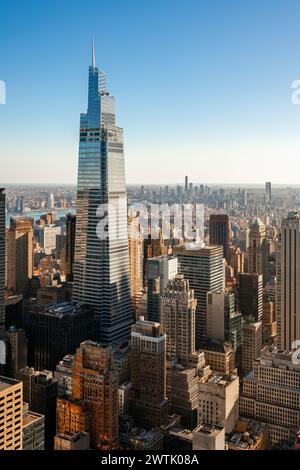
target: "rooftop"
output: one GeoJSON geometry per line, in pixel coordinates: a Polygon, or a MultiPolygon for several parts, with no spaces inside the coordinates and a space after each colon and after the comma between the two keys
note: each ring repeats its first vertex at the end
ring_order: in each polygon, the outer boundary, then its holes
{"type": "Polygon", "coordinates": [[[1,392],[11,387],[12,386],[19,384],[20,382],[21,381],[17,380],[2,376],[0,376],[0,392],[1,392]]]}

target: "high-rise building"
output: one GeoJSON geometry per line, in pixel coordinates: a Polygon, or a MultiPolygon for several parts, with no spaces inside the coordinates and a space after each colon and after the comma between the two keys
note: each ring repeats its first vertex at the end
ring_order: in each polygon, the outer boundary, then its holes
{"type": "Polygon", "coordinates": [[[69,355],[64,356],[62,360],[58,363],[54,372],[54,377],[57,381],[57,393],[58,397],[62,397],[71,398],[72,394],[72,369],[74,357],[70,353],[69,355]]]}
{"type": "Polygon", "coordinates": [[[91,427],[91,423],[92,417],[91,408],[88,401],[80,400],[74,400],[61,397],[57,399],[56,414],[56,432],[59,433],[68,434],[80,432],[89,432],[91,427]]]}
{"type": "Polygon", "coordinates": [[[223,246],[223,255],[229,263],[229,234],[230,236],[229,227],[229,219],[227,214],[210,214],[209,231],[209,240],[211,245],[219,245],[223,246]]]}
{"type": "Polygon", "coordinates": [[[65,248],[65,252],[64,269],[67,281],[72,283],[73,279],[73,270],[75,250],[75,243],[76,221],[76,215],[68,214],[66,220],[66,225],[65,248]]]}
{"type": "Polygon", "coordinates": [[[23,413],[22,382],[6,377],[0,376],[0,450],[22,450],[22,437],[23,413]]]}
{"type": "Polygon", "coordinates": [[[277,344],[280,349],[289,351],[293,348],[292,343],[300,339],[300,273],[298,268],[300,264],[300,219],[297,213],[291,212],[286,219],[282,220],[280,245],[278,250],[277,269],[277,287],[276,291],[277,321],[277,344]]]}
{"type": "Polygon", "coordinates": [[[260,219],[256,219],[254,223],[250,227],[249,239],[248,258],[248,272],[252,274],[262,274],[263,278],[263,285],[265,285],[268,280],[268,242],[266,234],[266,230],[264,225],[260,219]]]}
{"type": "Polygon", "coordinates": [[[212,340],[222,342],[227,341],[231,342],[235,351],[238,351],[242,343],[242,317],[241,313],[236,311],[235,304],[235,296],[233,292],[225,291],[221,291],[217,292],[207,292],[207,337],[212,340]]]}
{"type": "Polygon", "coordinates": [[[132,326],[131,341],[131,381],[133,393],[130,405],[130,412],[138,425],[150,429],[153,427],[159,426],[166,421],[168,413],[168,401],[166,395],[166,337],[161,331],[160,324],[153,322],[140,319],[132,326]]]}
{"type": "Polygon", "coordinates": [[[6,371],[8,376],[12,378],[16,378],[16,374],[19,370],[24,368],[27,364],[27,353],[28,341],[24,330],[16,328],[12,326],[6,331],[6,335],[8,339],[7,346],[7,367],[6,371]]]}
{"type": "Polygon", "coordinates": [[[55,253],[56,253],[57,243],[57,239],[61,234],[61,227],[53,224],[49,225],[41,226],[37,229],[37,238],[40,246],[44,251],[46,255],[51,255],[55,253]]]}
{"type": "Polygon", "coordinates": [[[128,234],[129,252],[130,274],[130,283],[132,303],[133,311],[136,313],[138,306],[140,300],[142,296],[143,282],[143,265],[144,247],[143,238],[140,230],[140,226],[138,218],[132,217],[128,217],[128,234]]]}
{"type": "Polygon", "coordinates": [[[148,259],[146,265],[146,273],[148,290],[147,299],[147,318],[149,321],[160,322],[160,309],[161,297],[164,293],[166,287],[169,280],[174,278],[178,271],[178,259],[172,256],[160,256],[160,257],[148,259]]]}
{"type": "Polygon", "coordinates": [[[242,355],[242,371],[244,376],[253,369],[253,361],[260,356],[261,351],[262,347],[262,322],[248,322],[246,319],[243,326],[243,332],[242,355]]]}
{"type": "Polygon", "coordinates": [[[7,288],[15,293],[28,294],[29,282],[33,275],[33,219],[29,218],[21,218],[13,219],[10,220],[10,226],[6,233],[7,253],[7,288]]]}
{"type": "Polygon", "coordinates": [[[55,432],[56,430],[56,409],[57,387],[57,381],[53,379],[52,373],[48,371],[36,371],[32,368],[26,367],[17,372],[17,379],[23,381],[23,393],[24,401],[29,405],[29,410],[45,416],[45,450],[53,450],[55,432]]]}
{"type": "Polygon", "coordinates": [[[267,298],[267,299],[264,300],[263,305],[263,315],[262,319],[263,337],[263,344],[265,345],[274,343],[276,335],[276,324],[275,313],[274,302],[273,302],[267,298]]]}
{"type": "Polygon", "coordinates": [[[4,334],[5,328],[5,298],[4,294],[5,286],[5,193],[3,188],[0,188],[0,335],[4,334]]]}
{"type": "Polygon", "coordinates": [[[76,234],[74,268],[74,300],[94,306],[98,327],[98,340],[106,344],[118,343],[129,338],[132,316],[129,276],[129,263],[127,217],[127,204],[124,165],[123,140],[123,130],[115,125],[114,97],[109,95],[106,86],[104,72],[96,67],[94,60],[89,69],[88,111],[80,116],[80,135],[76,215],[76,234]]]}
{"type": "Polygon", "coordinates": [[[190,288],[194,290],[194,293],[197,300],[196,319],[196,349],[202,339],[206,334],[206,296],[208,291],[218,291],[224,289],[224,277],[223,248],[220,246],[203,246],[196,244],[187,244],[185,245],[175,246],[173,250],[178,259],[178,272],[184,275],[185,279],[188,279],[190,288]]]}
{"type": "Polygon", "coordinates": [[[186,367],[192,364],[195,353],[195,331],[196,309],[197,302],[194,296],[194,291],[189,288],[189,281],[185,279],[183,275],[177,274],[174,279],[169,280],[163,296],[161,298],[160,315],[162,331],[166,334],[166,353],[167,361],[171,361],[177,358],[181,364],[186,367]]]}
{"type": "Polygon", "coordinates": [[[202,424],[204,423],[224,426],[226,434],[227,433],[231,432],[238,420],[239,414],[239,377],[235,375],[224,376],[222,375],[212,374],[206,382],[199,382],[199,399],[198,424],[202,424]]]}
{"type": "Polygon", "coordinates": [[[188,176],[185,176],[185,192],[187,195],[188,191],[188,176]]]}
{"type": "Polygon", "coordinates": [[[262,320],[263,310],[263,279],[261,274],[240,273],[238,277],[239,284],[238,293],[239,305],[239,309],[243,316],[244,317],[253,317],[253,321],[258,322],[262,320]]]}
{"type": "Polygon", "coordinates": [[[89,341],[84,341],[77,350],[74,359],[72,370],[72,400],[85,400],[88,404],[92,417],[90,431],[91,446],[95,449],[104,450],[109,450],[113,449],[118,435],[118,380],[117,373],[112,369],[113,361],[112,347],[89,341]]]}
{"type": "Polygon", "coordinates": [[[38,306],[31,310],[27,327],[29,340],[29,363],[39,370],[45,369],[54,371],[59,361],[68,353],[74,353],[82,341],[95,338],[95,325],[93,307],[87,305],[77,304],[71,302],[61,303],[61,304],[45,306],[38,306]]]}
{"type": "Polygon", "coordinates": [[[269,204],[271,203],[271,182],[266,182],[265,185],[265,191],[266,199],[266,203],[269,204]]]}
{"type": "Polygon", "coordinates": [[[235,375],[237,371],[236,366],[235,351],[231,343],[222,343],[215,341],[208,341],[206,340],[200,347],[199,351],[204,353],[205,359],[206,364],[208,364],[213,372],[223,375],[235,375]]]}
{"type": "Polygon", "coordinates": [[[261,353],[260,358],[255,359],[253,370],[243,380],[243,386],[242,393],[240,397],[240,415],[245,416],[265,422],[269,424],[270,436],[272,444],[277,446],[284,445],[293,445],[300,426],[300,365],[293,360],[293,354],[288,352],[277,351],[276,348],[265,347],[261,353]]]}

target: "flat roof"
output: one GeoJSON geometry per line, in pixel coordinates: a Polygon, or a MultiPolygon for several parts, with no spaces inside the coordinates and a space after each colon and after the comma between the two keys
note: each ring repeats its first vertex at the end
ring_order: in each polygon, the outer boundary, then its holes
{"type": "Polygon", "coordinates": [[[21,381],[17,380],[2,376],[0,376],[0,392],[3,391],[12,386],[19,384],[20,382],[21,381]]]}

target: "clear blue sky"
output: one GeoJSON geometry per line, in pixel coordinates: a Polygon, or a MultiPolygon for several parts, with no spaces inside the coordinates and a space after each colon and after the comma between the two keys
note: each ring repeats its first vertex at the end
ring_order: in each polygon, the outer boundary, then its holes
{"type": "Polygon", "coordinates": [[[300,157],[300,106],[291,105],[291,82],[300,78],[300,0],[85,0],[46,1],[36,0],[0,0],[0,79],[7,83],[7,105],[0,105],[0,183],[17,182],[76,182],[78,145],[79,113],[86,110],[88,66],[90,62],[90,46],[94,35],[96,43],[96,64],[106,71],[108,88],[116,97],[117,123],[124,128],[127,183],[176,183],[182,181],[186,173],[195,182],[250,182],[299,183],[300,157]]]}

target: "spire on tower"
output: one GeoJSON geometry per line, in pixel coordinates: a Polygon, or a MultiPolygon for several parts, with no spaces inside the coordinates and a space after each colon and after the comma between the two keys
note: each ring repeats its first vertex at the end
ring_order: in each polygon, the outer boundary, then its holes
{"type": "Polygon", "coordinates": [[[93,38],[92,47],[92,66],[95,67],[95,45],[94,40],[93,38]]]}

